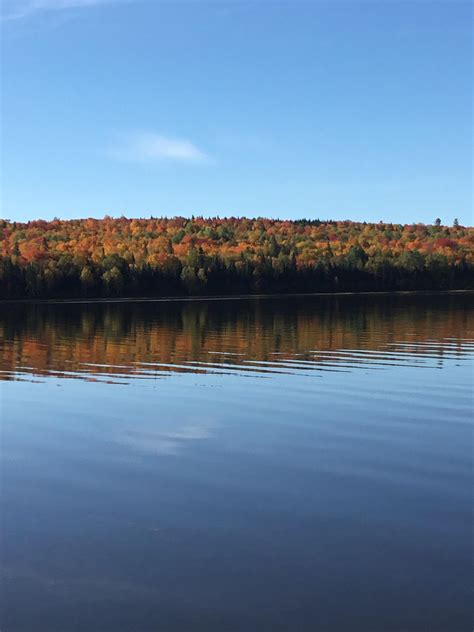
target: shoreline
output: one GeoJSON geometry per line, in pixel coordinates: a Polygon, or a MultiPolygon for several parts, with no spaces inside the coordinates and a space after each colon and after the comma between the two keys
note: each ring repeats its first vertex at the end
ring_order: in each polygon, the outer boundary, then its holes
{"type": "Polygon", "coordinates": [[[474,289],[460,289],[458,290],[419,290],[340,292],[285,293],[232,295],[186,296],[146,297],[75,298],[59,299],[0,299],[0,309],[2,305],[21,304],[98,304],[123,303],[157,303],[215,301],[244,300],[290,298],[320,297],[369,296],[414,296],[418,295],[425,296],[433,295],[474,294],[474,289]]]}

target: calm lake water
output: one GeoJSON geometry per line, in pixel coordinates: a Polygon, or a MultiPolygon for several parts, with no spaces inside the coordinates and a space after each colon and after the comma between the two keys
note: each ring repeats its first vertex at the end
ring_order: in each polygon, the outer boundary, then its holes
{"type": "Polygon", "coordinates": [[[1,631],[6,632],[158,632],[306,631],[311,632],[469,632],[471,628],[472,363],[474,348],[473,296],[463,295],[437,296],[321,297],[185,302],[0,306],[1,488],[1,631]]]}

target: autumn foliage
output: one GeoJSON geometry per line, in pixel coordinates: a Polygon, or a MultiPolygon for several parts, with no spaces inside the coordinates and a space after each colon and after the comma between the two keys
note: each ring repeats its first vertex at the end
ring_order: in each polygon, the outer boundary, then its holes
{"type": "Polygon", "coordinates": [[[106,217],[100,220],[95,219],[18,222],[0,220],[0,298],[21,298],[139,296],[254,293],[468,288],[472,286],[474,266],[474,227],[414,224],[410,225],[309,220],[285,221],[266,219],[184,217],[136,219],[106,217]]]}

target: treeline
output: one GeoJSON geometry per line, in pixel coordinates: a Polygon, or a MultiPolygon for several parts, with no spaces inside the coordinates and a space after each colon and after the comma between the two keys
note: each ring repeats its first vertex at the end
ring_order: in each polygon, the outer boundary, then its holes
{"type": "Polygon", "coordinates": [[[442,226],[438,220],[434,225],[377,224],[312,220],[284,221],[237,218],[170,218],[131,219],[107,217],[101,220],[37,221],[22,223],[0,220],[0,298],[52,298],[238,294],[304,292],[461,289],[473,288],[474,254],[474,229],[457,224],[452,227],[442,226]]]}

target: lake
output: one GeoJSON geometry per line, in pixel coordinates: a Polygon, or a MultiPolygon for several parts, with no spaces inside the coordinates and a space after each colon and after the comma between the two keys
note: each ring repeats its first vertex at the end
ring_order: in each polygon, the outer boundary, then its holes
{"type": "Polygon", "coordinates": [[[474,348],[473,295],[316,296],[312,297],[92,304],[0,304],[1,488],[1,631],[200,632],[266,631],[465,632],[471,629],[472,364],[474,348]]]}

